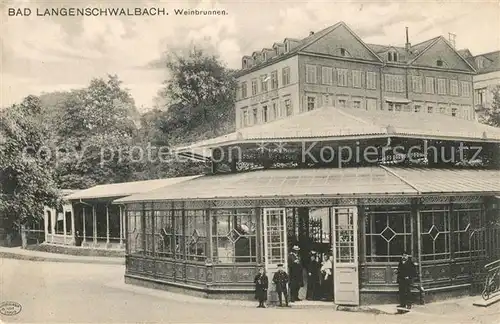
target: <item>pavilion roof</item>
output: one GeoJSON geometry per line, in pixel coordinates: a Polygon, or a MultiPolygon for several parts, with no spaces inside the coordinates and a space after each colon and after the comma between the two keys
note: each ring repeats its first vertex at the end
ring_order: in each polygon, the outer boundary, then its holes
{"type": "Polygon", "coordinates": [[[207,156],[206,148],[233,145],[248,142],[271,141],[295,141],[357,138],[361,139],[366,138],[393,136],[416,138],[468,141],[500,142],[500,129],[477,122],[438,113],[431,114],[423,113],[384,111],[369,111],[359,109],[326,107],[260,125],[240,129],[233,133],[175,148],[178,153],[193,152],[207,156]]]}
{"type": "Polygon", "coordinates": [[[243,199],[250,198],[257,199],[323,197],[359,197],[382,196],[398,196],[402,195],[417,196],[422,194],[439,193],[455,194],[490,193],[495,195],[500,193],[500,170],[442,169],[386,167],[376,167],[346,168],[300,169],[272,169],[230,174],[208,175],[182,182],[172,187],[163,188],[115,200],[114,203],[127,203],[145,201],[178,200],[198,200],[243,199]]]}
{"type": "Polygon", "coordinates": [[[108,198],[124,197],[166,187],[199,177],[199,176],[178,177],[152,180],[138,181],[121,183],[98,185],[84,190],[77,191],[69,195],[64,197],[67,200],[91,199],[108,198]]]}

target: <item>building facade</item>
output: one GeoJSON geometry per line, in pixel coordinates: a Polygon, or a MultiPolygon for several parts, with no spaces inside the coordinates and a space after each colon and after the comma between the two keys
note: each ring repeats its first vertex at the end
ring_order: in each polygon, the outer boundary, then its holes
{"type": "Polygon", "coordinates": [[[487,53],[475,56],[472,59],[473,64],[475,64],[478,74],[474,76],[475,108],[480,113],[485,109],[491,107],[493,100],[494,92],[500,85],[500,50],[495,52],[487,53]]]}
{"type": "Polygon", "coordinates": [[[113,200],[133,194],[151,190],[184,181],[194,177],[179,177],[163,179],[140,181],[113,184],[99,185],[83,190],[62,190],[64,203],[59,209],[44,207],[44,219],[45,243],[53,245],[63,245],[94,249],[115,250],[123,250],[125,242],[125,218],[123,210],[118,206],[112,204],[113,200]]]}
{"type": "Polygon", "coordinates": [[[238,75],[239,86],[236,105],[236,125],[238,129],[271,121],[325,106],[344,107],[366,110],[385,110],[399,112],[427,114],[439,113],[469,120],[474,119],[473,78],[475,68],[457,52],[442,36],[414,45],[407,42],[405,47],[387,46],[364,43],[346,24],[341,22],[311,35],[301,40],[287,38],[281,43],[275,43],[272,49],[264,49],[242,58],[242,68],[238,75]]]}
{"type": "MultiPolygon", "coordinates": [[[[221,161],[216,153],[224,152],[225,161],[231,168],[212,168],[214,173],[168,187],[115,200],[126,211],[126,263],[125,282],[212,298],[253,298],[253,280],[258,268],[263,266],[271,278],[279,263],[287,264],[287,256],[295,244],[301,248],[305,269],[311,250],[323,257],[333,255],[334,300],[336,304],[354,305],[397,301],[396,267],[403,251],[408,249],[418,266],[417,284],[426,290],[426,301],[471,293],[484,264],[500,257],[500,246],[489,230],[498,224],[500,187],[498,181],[500,129],[444,114],[398,114],[388,110],[364,111],[360,109],[322,107],[271,122],[239,129],[233,134],[200,143],[213,151],[213,160],[221,161]],[[423,147],[421,162],[389,166],[383,160],[357,161],[353,154],[353,163],[338,164],[323,153],[337,150],[341,147],[350,147],[366,158],[365,153],[387,149],[406,153],[417,147],[423,147]],[[433,155],[426,145],[447,149],[481,146],[481,158],[490,163],[489,167],[460,166],[449,160],[446,165],[429,163],[433,155]],[[240,147],[242,153],[235,162],[227,151],[240,147]],[[303,161],[305,147],[310,158],[303,161]],[[491,152],[495,161],[488,160],[491,152]],[[497,242],[496,247],[487,243],[497,242]]],[[[273,283],[269,287],[269,302],[277,301],[273,283]]]]}

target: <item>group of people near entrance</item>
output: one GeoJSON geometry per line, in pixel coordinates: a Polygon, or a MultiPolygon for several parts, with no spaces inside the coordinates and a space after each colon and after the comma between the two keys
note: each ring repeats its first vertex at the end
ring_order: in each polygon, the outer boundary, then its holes
{"type": "MultiPolygon", "coordinates": [[[[294,246],[288,258],[288,272],[286,272],[282,264],[278,264],[278,270],[273,276],[272,281],[275,285],[279,301],[279,305],[283,307],[283,297],[285,300],[285,306],[288,307],[290,302],[296,302],[301,301],[299,294],[300,288],[304,286],[304,267],[299,253],[300,249],[298,246],[294,246]]],[[[310,255],[310,259],[306,267],[307,279],[307,290],[306,299],[311,300],[333,300],[333,255],[326,255],[323,261],[320,260],[318,255],[315,251],[311,251],[310,255]]],[[[267,299],[267,293],[269,282],[263,268],[260,269],[254,280],[256,286],[255,296],[259,303],[259,308],[265,308],[265,302],[267,299]]]]}
{"type": "MultiPolygon", "coordinates": [[[[288,258],[289,272],[287,273],[284,269],[283,264],[278,264],[278,270],[273,276],[272,281],[275,285],[280,307],[284,306],[289,307],[289,294],[288,287],[290,290],[290,302],[302,301],[299,298],[299,289],[304,286],[303,281],[303,267],[298,253],[301,249],[297,246],[294,246],[288,258]],[[283,305],[283,296],[285,300],[285,305],[283,305]]],[[[333,300],[333,255],[327,255],[322,263],[318,260],[316,251],[312,251],[310,255],[310,261],[307,267],[307,290],[306,299],[311,300],[333,300]]],[[[415,264],[412,262],[408,253],[404,252],[397,269],[397,279],[399,287],[399,296],[400,304],[397,306],[410,309],[412,303],[411,292],[411,288],[413,280],[417,276],[415,264]]],[[[269,281],[262,266],[254,279],[255,287],[255,297],[259,302],[258,308],[266,308],[265,303],[267,299],[269,281]]]]}

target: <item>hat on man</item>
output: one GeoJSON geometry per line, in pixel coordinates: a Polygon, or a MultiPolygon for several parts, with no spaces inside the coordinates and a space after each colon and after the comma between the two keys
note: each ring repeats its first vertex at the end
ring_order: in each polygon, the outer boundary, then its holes
{"type": "Polygon", "coordinates": [[[297,251],[301,249],[296,245],[294,245],[292,249],[292,250],[297,251]]]}

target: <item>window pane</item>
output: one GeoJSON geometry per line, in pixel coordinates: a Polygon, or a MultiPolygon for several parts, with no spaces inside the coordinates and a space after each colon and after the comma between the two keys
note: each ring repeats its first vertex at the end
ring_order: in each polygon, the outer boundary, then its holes
{"type": "Polygon", "coordinates": [[[411,252],[412,250],[411,220],[409,207],[405,206],[396,207],[388,206],[370,206],[365,208],[365,212],[366,248],[367,262],[397,262],[405,249],[411,252]]]}
{"type": "Polygon", "coordinates": [[[206,251],[206,244],[207,246],[206,237],[207,239],[206,230],[206,225],[205,210],[185,210],[186,220],[186,227],[185,238],[186,246],[185,244],[186,257],[188,260],[201,261],[205,261],[206,251]]]}
{"type": "Polygon", "coordinates": [[[256,217],[253,209],[236,209],[234,210],[217,210],[212,217],[213,229],[213,242],[214,246],[213,251],[213,261],[219,263],[250,262],[256,262],[256,217]]]}
{"type": "Polygon", "coordinates": [[[165,257],[169,258],[173,257],[174,247],[174,230],[172,224],[172,215],[171,211],[155,211],[155,252],[156,256],[161,257],[165,257]]]}

